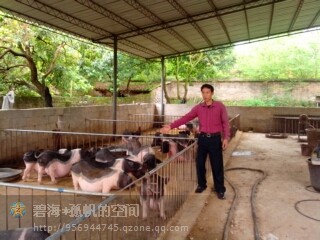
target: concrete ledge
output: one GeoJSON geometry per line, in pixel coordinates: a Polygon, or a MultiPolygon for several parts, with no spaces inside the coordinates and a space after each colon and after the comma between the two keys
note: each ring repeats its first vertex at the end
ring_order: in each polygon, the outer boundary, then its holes
{"type": "MultiPolygon", "coordinates": [[[[194,224],[195,225],[199,215],[200,215],[202,209],[208,202],[208,198],[211,194],[212,179],[211,174],[208,180],[208,188],[204,192],[200,194],[196,194],[192,192],[190,194],[185,202],[173,218],[168,222],[167,226],[183,226],[185,229],[187,225],[186,231],[171,231],[165,232],[160,235],[158,239],[172,240],[183,239],[187,239],[188,236],[194,224]]],[[[242,135],[242,132],[238,131],[235,137],[233,138],[224,154],[224,165],[227,165],[233,151],[234,151],[238,144],[242,135]]]]}

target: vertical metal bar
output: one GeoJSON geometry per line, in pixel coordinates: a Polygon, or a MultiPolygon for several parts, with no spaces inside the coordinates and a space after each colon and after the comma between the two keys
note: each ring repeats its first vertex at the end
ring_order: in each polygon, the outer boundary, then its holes
{"type": "Polygon", "coordinates": [[[116,134],[116,124],[115,120],[117,119],[117,81],[118,63],[118,57],[117,55],[118,51],[117,36],[114,36],[114,62],[113,60],[114,65],[113,74],[114,74],[113,85],[113,121],[114,119],[113,126],[113,134],[116,134]]]}
{"type": "MultiPolygon", "coordinates": [[[[165,80],[165,60],[163,55],[161,58],[161,114],[163,119],[164,111],[164,92],[165,82],[164,84],[165,80]]],[[[164,119],[160,120],[163,121],[163,120],[164,119]]]]}
{"type": "Polygon", "coordinates": [[[5,215],[6,217],[5,230],[8,230],[8,223],[9,211],[7,205],[8,207],[8,188],[9,187],[5,186],[5,200],[6,198],[5,203],[5,215]]]}

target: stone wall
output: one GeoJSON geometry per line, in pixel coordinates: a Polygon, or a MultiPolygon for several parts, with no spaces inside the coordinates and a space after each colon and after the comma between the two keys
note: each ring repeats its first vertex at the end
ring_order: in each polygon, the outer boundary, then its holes
{"type": "MultiPolygon", "coordinates": [[[[53,107],[73,107],[95,105],[112,105],[112,97],[89,97],[85,96],[79,97],[65,97],[53,96],[53,107]]],[[[15,97],[15,102],[12,109],[19,109],[40,108],[44,108],[45,105],[43,99],[40,97],[15,97]]],[[[154,98],[152,94],[138,94],[134,95],[125,97],[118,97],[117,102],[118,104],[141,103],[148,103],[152,102],[153,98],[154,98]]],[[[2,105],[3,97],[0,95],[0,108],[2,105]]]]}
{"type": "MultiPolygon", "coordinates": [[[[92,118],[112,119],[112,105],[100,105],[98,106],[86,106],[76,107],[54,108],[21,109],[4,110],[0,110],[0,129],[14,128],[19,129],[27,129],[50,130],[55,129],[59,117],[62,122],[63,121],[64,131],[76,131],[83,132],[85,129],[85,119],[92,118]]],[[[128,116],[134,114],[154,114],[154,104],[123,104],[119,105],[118,104],[117,119],[128,119],[128,116]]]]}
{"type": "MultiPolygon", "coordinates": [[[[271,81],[267,82],[255,81],[221,81],[217,82],[207,82],[214,85],[215,89],[215,94],[216,98],[224,101],[228,100],[232,101],[250,99],[260,97],[264,95],[273,96],[280,96],[289,95],[293,97],[297,100],[313,100],[315,96],[320,95],[320,81],[289,82],[285,82],[271,81]]],[[[194,83],[188,87],[188,98],[197,98],[201,97],[200,88],[203,83],[194,83]]],[[[170,97],[176,97],[177,95],[176,86],[175,81],[166,85],[167,90],[170,97]]],[[[182,97],[183,89],[182,84],[180,92],[182,97]]]]}

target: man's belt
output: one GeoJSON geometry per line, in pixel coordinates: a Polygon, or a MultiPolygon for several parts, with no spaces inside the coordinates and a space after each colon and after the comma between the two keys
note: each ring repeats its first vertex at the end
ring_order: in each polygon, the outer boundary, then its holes
{"type": "Polygon", "coordinates": [[[219,132],[214,133],[210,133],[200,132],[200,134],[198,135],[208,137],[221,136],[221,133],[219,132]]]}

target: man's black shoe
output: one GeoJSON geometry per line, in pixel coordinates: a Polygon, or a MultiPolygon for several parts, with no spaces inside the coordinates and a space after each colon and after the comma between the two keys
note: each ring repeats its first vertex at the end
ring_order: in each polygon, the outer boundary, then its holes
{"type": "Polygon", "coordinates": [[[201,193],[207,188],[205,187],[204,187],[198,186],[195,191],[195,193],[201,193]]]}
{"type": "Polygon", "coordinates": [[[218,193],[217,192],[217,197],[222,200],[223,199],[225,199],[224,193],[222,192],[218,193]]]}

